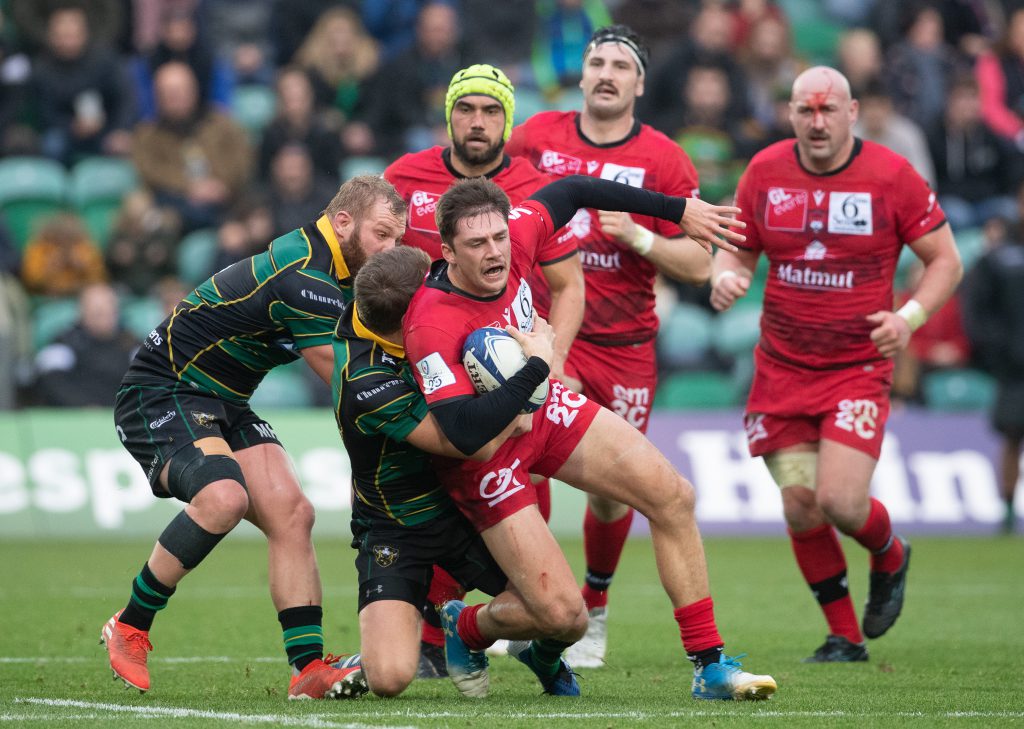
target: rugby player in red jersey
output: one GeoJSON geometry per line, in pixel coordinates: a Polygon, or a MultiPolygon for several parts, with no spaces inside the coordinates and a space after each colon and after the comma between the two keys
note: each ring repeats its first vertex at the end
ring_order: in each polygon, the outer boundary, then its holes
{"type": "MultiPolygon", "coordinates": [[[[501,69],[485,64],[477,64],[458,71],[452,78],[446,96],[445,107],[451,146],[438,146],[402,156],[385,170],[384,177],[394,185],[408,206],[407,228],[402,243],[425,250],[433,260],[441,258],[441,242],[435,219],[435,208],[440,197],[456,180],[478,177],[490,179],[508,195],[514,206],[552,180],[521,158],[511,158],[504,153],[504,146],[512,130],[514,111],[514,88],[501,69]]],[[[584,315],[584,282],[574,236],[569,229],[561,229],[544,242],[538,255],[541,279],[550,291],[550,304],[544,310],[555,333],[555,358],[552,364],[552,375],[557,378],[563,377],[566,357],[584,315]]],[[[425,612],[419,677],[439,677],[444,675],[443,636],[434,606],[464,594],[462,587],[443,570],[437,568],[425,612]]],[[[547,480],[536,483],[540,509],[546,520],[550,512],[550,489],[547,480]]]]}
{"type": "MultiPolygon", "coordinates": [[[[588,209],[580,211],[569,225],[577,234],[586,285],[586,314],[568,357],[565,373],[580,381],[585,394],[645,433],[657,382],[655,342],[659,322],[654,310],[654,282],[658,273],[683,282],[701,285],[710,277],[711,257],[707,252],[684,239],[685,234],[676,223],[644,216],[588,209]]],[[[515,129],[507,147],[509,154],[525,156],[538,170],[559,177],[574,174],[588,175],[677,196],[698,195],[698,176],[686,153],[672,140],[634,117],[635,100],[643,94],[648,54],[640,38],[626,26],[610,26],[596,31],[585,51],[581,86],[585,100],[581,112],[542,112],[515,129]]],[[[632,522],[633,513],[627,506],[590,493],[583,528],[586,571],[583,593],[590,615],[588,634],[568,652],[573,666],[590,667],[604,666],[608,591],[632,522]]],[[[541,281],[533,280],[539,313],[546,316],[549,303],[541,281]]]]}
{"type": "Polygon", "coordinates": [[[912,333],[952,295],[962,275],[962,267],[951,231],[933,192],[905,159],[883,147],[851,135],[858,109],[846,78],[830,67],[814,67],[799,75],[793,86],[789,115],[797,139],[778,142],[755,155],[740,181],[737,196],[748,239],[737,252],[720,251],[715,260],[711,302],[718,311],[726,310],[747,292],[759,254],[765,253],[770,265],[761,321],[762,336],[755,350],[755,375],[746,410],[745,423],[751,455],[763,457],[782,494],[783,509],[797,563],[826,616],[830,635],[808,662],[844,662],[868,660],[864,637],[878,638],[893,625],[902,608],[910,551],[909,542],[893,533],[886,507],[870,495],[870,482],[880,452],[889,405],[893,355],[906,347],[912,333]],[[846,563],[835,529],[853,538],[872,554],[869,595],[861,627],[847,589],[846,563]],[[893,312],[893,276],[903,245],[908,245],[924,264],[924,274],[909,303],[893,312]]]}
{"type": "MultiPolygon", "coordinates": [[[[692,696],[703,699],[765,699],[777,690],[773,678],[744,672],[736,661],[722,654],[723,642],[717,630],[700,535],[694,517],[694,490],[641,432],[607,410],[552,379],[547,402],[533,414],[531,432],[506,441],[488,462],[451,461],[437,463],[441,480],[460,509],[480,532],[486,545],[529,610],[529,625],[521,629],[500,601],[467,607],[460,601],[447,602],[442,610],[449,673],[465,693],[470,678],[486,671],[485,649],[496,637],[525,638],[538,631],[547,639],[515,654],[539,676],[568,670],[560,652],[586,632],[587,610],[570,568],[536,507],[536,495],[528,473],[556,477],[576,487],[634,506],[649,519],[659,573],[674,610],[684,647],[695,665],[692,696]]],[[[462,364],[462,346],[467,335],[479,327],[511,325],[526,333],[532,329],[535,314],[527,276],[536,261],[537,248],[582,207],[624,209],[678,222],[707,250],[724,239],[743,239],[729,228],[735,208],[714,206],[695,198],[685,200],[585,176],[572,176],[547,185],[511,212],[507,197],[490,181],[476,179],[457,182],[439,201],[437,215],[444,259],[434,263],[424,286],[412,297],[402,325],[405,350],[432,415],[448,440],[463,454],[476,453],[497,417],[486,396],[480,398],[462,364]]],[[[547,365],[533,357],[527,364],[538,385],[547,377],[547,365]]]]}

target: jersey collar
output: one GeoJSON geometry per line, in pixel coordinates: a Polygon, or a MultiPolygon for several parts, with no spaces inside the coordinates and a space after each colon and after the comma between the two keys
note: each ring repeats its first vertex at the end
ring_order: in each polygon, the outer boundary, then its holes
{"type": "Polygon", "coordinates": [[[404,346],[393,343],[384,339],[366,327],[359,318],[356,305],[353,302],[352,311],[352,319],[353,329],[356,335],[361,338],[375,343],[385,350],[389,354],[395,357],[405,359],[405,353],[404,346]]]}
{"type": "Polygon", "coordinates": [[[799,155],[799,149],[795,141],[793,145],[793,150],[798,166],[807,174],[817,177],[828,177],[836,175],[840,173],[849,167],[860,153],[863,147],[863,143],[862,139],[858,137],[854,137],[854,143],[849,157],[842,165],[835,169],[830,171],[821,173],[813,171],[804,166],[799,155]]]}
{"type": "Polygon", "coordinates": [[[581,140],[590,146],[601,149],[618,147],[625,144],[641,133],[642,125],[639,119],[634,116],[634,122],[629,132],[621,139],[612,142],[604,143],[598,143],[593,141],[586,136],[582,130],[581,123],[581,112],[575,112],[574,122],[577,134],[581,140]]]}
{"type": "MultiPolygon", "coordinates": [[[[442,150],[441,155],[443,163],[450,174],[457,179],[469,179],[457,170],[451,162],[452,147],[447,147],[442,150]]],[[[509,167],[511,163],[511,159],[507,154],[503,154],[501,163],[496,167],[483,175],[482,177],[486,179],[492,179],[509,167]]]]}
{"type": "Polygon", "coordinates": [[[337,278],[342,281],[350,277],[350,273],[340,248],[340,244],[338,240],[332,225],[327,216],[323,215],[316,222],[316,227],[327,244],[331,252],[335,266],[337,278]]]}

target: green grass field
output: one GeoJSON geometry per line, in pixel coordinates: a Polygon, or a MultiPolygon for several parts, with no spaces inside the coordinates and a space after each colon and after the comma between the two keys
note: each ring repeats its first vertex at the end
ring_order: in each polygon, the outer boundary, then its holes
{"type": "MultiPolygon", "coordinates": [[[[368,697],[352,702],[287,702],[287,675],[276,617],[265,588],[264,548],[260,542],[229,538],[180,588],[150,634],[157,649],[150,658],[153,689],[144,696],[113,681],[98,639],[101,624],[127,600],[129,583],[147,555],[148,543],[0,542],[0,727],[204,727],[250,725],[310,727],[668,727],[672,726],[757,727],[982,727],[1024,725],[1024,539],[921,539],[915,539],[907,606],[891,634],[870,644],[871,662],[851,665],[804,665],[799,662],[822,641],[827,631],[783,539],[708,539],[707,548],[719,624],[730,652],[747,651],[746,667],[775,675],[780,691],[769,703],[696,702],[689,697],[690,664],[685,660],[667,601],[658,585],[647,540],[631,540],[612,593],[608,667],[581,672],[582,699],[543,697],[532,674],[511,659],[492,660],[491,698],[480,701],[463,700],[448,681],[416,681],[401,698],[389,700],[368,697]]],[[[357,648],[352,550],[341,541],[318,544],[325,594],[327,649],[347,653],[357,648]]],[[[850,587],[859,606],[866,590],[866,555],[847,544],[854,561],[850,587]]],[[[580,542],[564,544],[574,566],[580,562],[580,542]]]]}

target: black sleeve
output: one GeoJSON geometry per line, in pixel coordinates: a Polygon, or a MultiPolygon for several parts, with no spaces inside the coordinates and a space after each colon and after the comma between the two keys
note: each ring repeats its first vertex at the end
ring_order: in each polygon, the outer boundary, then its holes
{"type": "Polygon", "coordinates": [[[440,403],[430,409],[445,435],[457,449],[468,456],[474,453],[502,432],[521,411],[532,393],[549,375],[549,365],[538,357],[531,357],[525,366],[514,375],[502,386],[481,396],[440,403]]]}
{"type": "Polygon", "coordinates": [[[579,209],[586,208],[633,213],[647,215],[677,223],[681,220],[686,204],[686,198],[674,197],[612,181],[580,175],[572,175],[555,181],[537,190],[530,198],[539,201],[547,208],[553,219],[552,225],[556,230],[567,224],[579,209]]]}

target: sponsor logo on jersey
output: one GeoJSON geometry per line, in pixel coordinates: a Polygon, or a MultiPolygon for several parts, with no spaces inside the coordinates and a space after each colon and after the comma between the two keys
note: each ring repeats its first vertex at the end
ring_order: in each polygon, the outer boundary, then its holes
{"type": "Polygon", "coordinates": [[[588,210],[580,208],[567,225],[574,235],[581,240],[590,234],[592,227],[592,217],[588,210]]]}
{"type": "Polygon", "coordinates": [[[385,545],[375,545],[373,548],[374,559],[377,564],[382,567],[388,567],[395,563],[399,556],[399,551],[397,548],[385,545]]]}
{"type": "Polygon", "coordinates": [[[581,250],[579,252],[582,266],[586,269],[597,270],[619,270],[621,267],[620,252],[606,253],[601,253],[593,251],[581,250]]]}
{"type": "Polygon", "coordinates": [[[435,214],[437,204],[441,196],[441,193],[433,193],[416,189],[412,194],[409,204],[409,228],[419,231],[437,234],[435,214]]]}
{"type": "Polygon", "coordinates": [[[796,232],[803,231],[806,225],[808,209],[808,195],[807,190],[776,187],[768,188],[764,219],[766,228],[770,230],[796,232]]]}
{"type": "Polygon", "coordinates": [[[854,277],[852,271],[833,273],[822,271],[807,267],[796,267],[792,264],[779,264],[777,271],[778,278],[782,283],[803,288],[831,290],[852,290],[854,286],[854,277]]]}
{"type": "Polygon", "coordinates": [[[551,150],[545,150],[541,155],[539,167],[542,171],[561,176],[576,174],[580,172],[582,165],[582,161],[578,158],[551,150]]]}
{"type": "Polygon", "coordinates": [[[838,234],[869,235],[873,233],[872,199],[869,192],[830,192],[829,199],[828,232],[838,234]]]}
{"type": "Polygon", "coordinates": [[[804,260],[822,260],[826,258],[827,252],[826,246],[822,244],[820,240],[813,240],[806,248],[803,256],[804,260]]]}
{"type": "Polygon", "coordinates": [[[396,378],[382,383],[368,390],[360,391],[356,396],[357,401],[363,401],[369,399],[391,387],[401,384],[404,381],[396,378]]]}
{"type": "Polygon", "coordinates": [[[821,206],[825,196],[825,192],[819,189],[818,190],[814,190],[812,194],[815,206],[821,206]]]}
{"type": "Polygon", "coordinates": [[[176,411],[172,410],[166,412],[163,416],[150,422],[148,427],[152,430],[158,429],[163,425],[175,418],[177,414],[176,411]]]}
{"type": "Polygon", "coordinates": [[[878,405],[874,401],[866,399],[860,399],[856,400],[844,399],[837,404],[837,411],[835,415],[835,426],[841,429],[854,434],[865,440],[871,440],[877,435],[877,420],[879,413],[878,405]]]}
{"type": "Polygon", "coordinates": [[[278,437],[269,423],[263,422],[253,423],[253,427],[259,436],[265,439],[279,441],[278,437]]]}
{"type": "Polygon", "coordinates": [[[600,178],[629,185],[638,188],[642,188],[646,172],[645,168],[621,166],[607,161],[601,171],[600,178]]]}
{"type": "Polygon", "coordinates": [[[745,417],[744,425],[749,445],[768,437],[768,433],[764,424],[765,414],[752,414],[745,417]]]}
{"type": "Polygon", "coordinates": [[[519,481],[514,472],[520,466],[521,462],[518,458],[508,467],[487,473],[480,482],[479,489],[479,494],[487,503],[488,507],[493,507],[525,488],[525,484],[519,481]]]}
{"type": "Polygon", "coordinates": [[[444,387],[455,383],[456,379],[454,374],[444,361],[438,351],[434,352],[417,362],[416,366],[422,380],[423,395],[428,395],[444,387]]]}
{"type": "Polygon", "coordinates": [[[216,419],[215,415],[208,413],[196,411],[191,411],[191,417],[194,422],[201,427],[207,428],[211,428],[216,419]]]}
{"type": "Polygon", "coordinates": [[[307,289],[303,289],[299,292],[302,298],[317,302],[336,306],[339,310],[343,308],[344,304],[339,298],[322,295],[307,289]]]}
{"type": "MultiPolygon", "coordinates": [[[[534,309],[532,299],[532,289],[525,279],[521,281],[515,297],[512,303],[511,308],[514,319],[509,316],[509,323],[515,326],[524,333],[533,331],[534,321],[534,309]]],[[[506,316],[508,316],[507,309],[506,316]]]]}
{"type": "Polygon", "coordinates": [[[592,160],[587,161],[587,175],[593,175],[596,170],[597,170],[601,163],[598,161],[592,160]]]}

